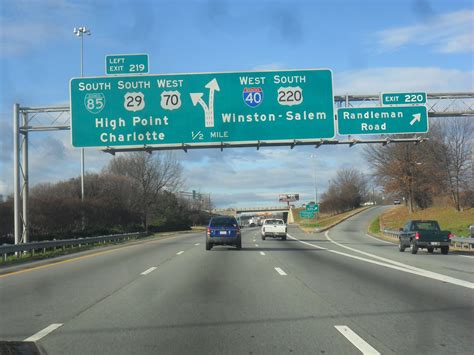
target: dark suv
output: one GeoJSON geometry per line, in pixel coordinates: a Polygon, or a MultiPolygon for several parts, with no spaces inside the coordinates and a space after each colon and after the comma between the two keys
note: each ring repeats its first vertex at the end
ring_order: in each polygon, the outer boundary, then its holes
{"type": "Polygon", "coordinates": [[[206,239],[206,250],[210,250],[214,245],[233,245],[237,247],[237,249],[241,249],[241,232],[236,219],[234,217],[226,216],[219,216],[211,218],[211,219],[207,228],[206,239]]]}

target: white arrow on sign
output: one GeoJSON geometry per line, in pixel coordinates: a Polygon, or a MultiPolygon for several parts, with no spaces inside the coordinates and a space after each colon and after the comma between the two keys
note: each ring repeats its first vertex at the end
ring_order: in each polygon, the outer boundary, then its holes
{"type": "Polygon", "coordinates": [[[410,122],[410,125],[414,125],[413,124],[418,121],[419,122],[421,122],[421,115],[419,112],[418,114],[413,114],[413,116],[412,114],[413,118],[410,122]]]}
{"type": "Polygon", "coordinates": [[[191,98],[194,106],[195,106],[199,103],[204,110],[205,118],[205,127],[214,127],[214,91],[220,91],[220,89],[217,81],[214,77],[209,83],[204,86],[209,89],[209,106],[202,100],[203,93],[190,93],[191,98]]]}

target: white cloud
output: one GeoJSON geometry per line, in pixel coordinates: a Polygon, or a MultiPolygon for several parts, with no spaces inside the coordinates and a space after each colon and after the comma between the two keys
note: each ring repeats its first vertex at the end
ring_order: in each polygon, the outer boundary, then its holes
{"type": "Polygon", "coordinates": [[[72,29],[65,29],[60,23],[65,17],[80,14],[83,10],[83,4],[75,4],[68,0],[48,0],[35,2],[20,0],[15,1],[8,1],[3,5],[16,14],[15,18],[11,18],[5,15],[8,11],[0,12],[0,40],[1,56],[16,55],[21,55],[37,48],[40,48],[61,38],[66,38],[72,35],[72,29]]]}
{"type": "Polygon", "coordinates": [[[438,92],[474,91],[474,71],[464,71],[453,69],[445,69],[434,67],[388,67],[386,68],[375,68],[337,73],[334,74],[335,80],[335,86],[334,90],[336,94],[343,94],[347,93],[358,94],[376,94],[383,91],[415,91],[438,92]]]}
{"type": "Polygon", "coordinates": [[[375,36],[379,52],[388,52],[396,50],[405,45],[413,44],[418,45],[433,45],[436,52],[447,53],[466,53],[474,51],[474,10],[462,10],[460,11],[435,16],[424,22],[414,25],[389,29],[377,32],[375,36]]]}

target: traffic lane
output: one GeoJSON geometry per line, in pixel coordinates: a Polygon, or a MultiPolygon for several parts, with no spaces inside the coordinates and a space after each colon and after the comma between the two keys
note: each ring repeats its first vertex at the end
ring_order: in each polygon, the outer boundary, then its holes
{"type": "Polygon", "coordinates": [[[27,270],[17,274],[0,276],[0,338],[4,340],[22,340],[48,325],[54,323],[60,323],[70,318],[136,279],[140,277],[140,273],[152,266],[164,263],[175,256],[177,252],[191,248],[197,241],[203,245],[204,239],[204,233],[180,235],[162,240],[153,240],[109,250],[98,250],[96,254],[90,254],[76,258],[73,254],[68,262],[63,262],[59,264],[50,264],[47,268],[27,270]]]}
{"type": "MultiPolygon", "coordinates": [[[[285,244],[300,244],[302,248],[312,248],[294,240],[289,240],[280,244],[287,252],[274,254],[281,264],[295,275],[320,297],[326,299],[351,321],[351,328],[358,332],[370,334],[371,343],[377,349],[377,342],[397,353],[469,353],[472,349],[472,330],[474,326],[474,302],[472,289],[456,286],[372,264],[326,250],[313,248],[313,252],[305,252],[297,251],[295,246],[286,248],[285,244]]],[[[321,243],[312,242],[317,245],[321,243]]]]}
{"type": "Polygon", "coordinates": [[[419,250],[417,255],[411,254],[408,249],[404,253],[399,252],[397,244],[393,244],[382,240],[378,240],[367,235],[367,228],[374,218],[383,211],[383,208],[374,208],[363,212],[345,221],[332,229],[328,231],[329,238],[334,241],[332,248],[353,254],[354,250],[350,250],[334,243],[338,243],[343,246],[358,250],[363,252],[368,253],[416,267],[421,268],[474,283],[474,258],[461,257],[455,253],[451,253],[447,255],[443,255],[437,250],[433,255],[424,250],[419,250]]]}
{"type": "MultiPolygon", "coordinates": [[[[40,341],[41,347],[51,354],[58,353],[78,354],[89,353],[194,353],[217,354],[232,353],[353,353],[355,348],[333,326],[346,323],[346,317],[339,317],[339,310],[317,295],[290,273],[284,276],[274,269],[280,266],[269,252],[262,256],[253,240],[258,235],[255,230],[243,234],[243,250],[222,246],[215,247],[210,251],[205,251],[201,246],[190,250],[123,288],[67,322],[60,328],[40,341]]],[[[280,249],[279,241],[269,241],[275,250],[280,249]]]]}

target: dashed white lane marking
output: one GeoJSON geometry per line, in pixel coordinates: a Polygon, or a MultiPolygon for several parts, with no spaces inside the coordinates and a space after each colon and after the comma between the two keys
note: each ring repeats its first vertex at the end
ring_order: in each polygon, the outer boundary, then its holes
{"type": "Polygon", "coordinates": [[[261,251],[260,254],[260,255],[265,256],[266,254],[265,253],[261,251]]]}
{"type": "Polygon", "coordinates": [[[200,245],[200,243],[196,243],[193,245],[198,246],[200,245]]]}
{"type": "Polygon", "coordinates": [[[460,255],[457,256],[469,258],[474,258],[474,256],[460,255]]]}
{"type": "Polygon", "coordinates": [[[180,255],[184,253],[184,251],[180,251],[176,254],[179,255],[180,255]]]}
{"type": "Polygon", "coordinates": [[[281,276],[285,276],[287,275],[282,269],[278,267],[274,267],[274,268],[281,276]]]}
{"type": "Polygon", "coordinates": [[[313,244],[302,241],[289,235],[289,237],[302,243],[316,248],[326,250],[333,253],[351,258],[373,264],[420,276],[464,287],[471,289],[474,289],[474,283],[470,282],[422,269],[381,257],[352,248],[343,245],[332,240],[326,231],[326,236],[328,240],[335,244],[358,253],[366,255],[385,262],[382,262],[361,257],[334,250],[327,249],[313,244]]]}
{"type": "Polygon", "coordinates": [[[152,267],[148,269],[141,273],[141,275],[146,275],[157,269],[157,267],[152,267]]]}
{"type": "Polygon", "coordinates": [[[25,339],[24,341],[29,342],[34,342],[39,340],[58,328],[62,326],[64,324],[56,323],[54,324],[52,324],[42,330],[31,336],[25,339]]]}
{"type": "Polygon", "coordinates": [[[344,325],[340,326],[335,326],[335,327],[339,332],[365,355],[365,354],[370,355],[368,354],[373,355],[380,354],[378,351],[369,344],[353,331],[348,327],[344,325]]]}
{"type": "Polygon", "coordinates": [[[254,245],[257,247],[259,247],[259,245],[257,244],[254,245]]]}

